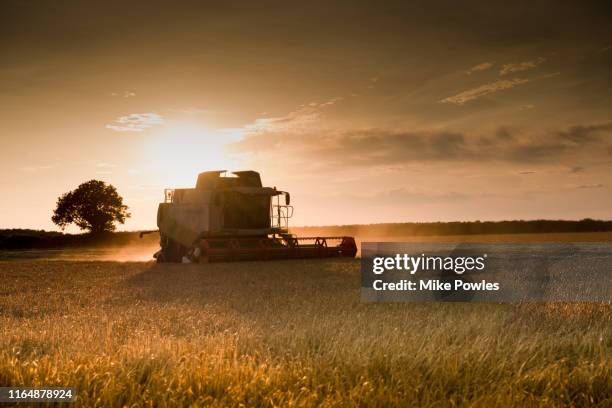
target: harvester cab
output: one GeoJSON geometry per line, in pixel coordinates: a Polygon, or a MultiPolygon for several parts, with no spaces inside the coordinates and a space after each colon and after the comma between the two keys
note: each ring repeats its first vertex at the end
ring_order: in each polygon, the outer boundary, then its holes
{"type": "Polygon", "coordinates": [[[230,173],[222,170],[199,173],[195,188],[166,189],[164,202],[159,204],[157,216],[161,248],[154,256],[158,262],[206,262],[328,257],[355,257],[357,250],[354,237],[296,237],[289,233],[289,220],[293,214],[289,193],[272,187],[263,187],[259,173],[254,171],[241,171],[230,173]]]}

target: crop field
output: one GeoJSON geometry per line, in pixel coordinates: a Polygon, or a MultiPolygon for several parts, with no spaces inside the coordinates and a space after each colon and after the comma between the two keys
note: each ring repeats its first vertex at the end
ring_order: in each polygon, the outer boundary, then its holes
{"type": "Polygon", "coordinates": [[[157,265],[151,262],[125,262],[18,256],[14,253],[0,260],[0,385],[9,386],[69,386],[77,389],[77,406],[330,406],[548,406],[612,406],[612,305],[606,304],[503,305],[499,304],[369,304],[360,302],[359,260],[331,259],[201,265],[157,265]]]}

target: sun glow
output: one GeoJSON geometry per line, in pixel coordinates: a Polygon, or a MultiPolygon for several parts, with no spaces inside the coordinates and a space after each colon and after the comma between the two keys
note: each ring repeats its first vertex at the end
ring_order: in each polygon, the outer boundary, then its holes
{"type": "Polygon", "coordinates": [[[242,163],[240,158],[228,153],[228,146],[241,137],[240,132],[222,129],[210,129],[190,123],[178,122],[169,124],[155,136],[150,145],[149,159],[152,161],[154,172],[158,174],[158,180],[168,187],[190,187],[194,185],[197,173],[208,170],[231,170],[240,167],[242,163]]]}

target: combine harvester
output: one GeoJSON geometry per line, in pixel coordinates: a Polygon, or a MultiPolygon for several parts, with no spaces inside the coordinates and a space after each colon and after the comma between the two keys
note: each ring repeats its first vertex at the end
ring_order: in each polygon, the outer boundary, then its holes
{"type": "Polygon", "coordinates": [[[354,237],[296,237],[288,232],[288,221],[293,213],[289,193],[269,187],[263,187],[259,173],[254,171],[242,171],[231,173],[224,171],[207,171],[199,174],[195,188],[165,190],[165,201],[159,204],[157,218],[161,248],[154,256],[158,262],[197,262],[201,263],[233,261],[336,257],[355,257],[357,249],[354,237]],[[280,205],[280,196],[284,196],[284,204],[280,205]]]}

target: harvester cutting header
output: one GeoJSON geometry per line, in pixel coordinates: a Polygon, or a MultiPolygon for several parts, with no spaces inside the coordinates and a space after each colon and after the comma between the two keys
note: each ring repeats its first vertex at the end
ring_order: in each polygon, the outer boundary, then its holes
{"type": "Polygon", "coordinates": [[[289,233],[288,223],[293,213],[289,193],[270,187],[263,187],[259,173],[254,171],[241,171],[230,173],[222,170],[199,173],[195,188],[166,189],[164,202],[159,204],[157,216],[161,248],[154,256],[158,262],[206,262],[329,257],[354,257],[358,251],[353,237],[296,237],[289,233]]]}

